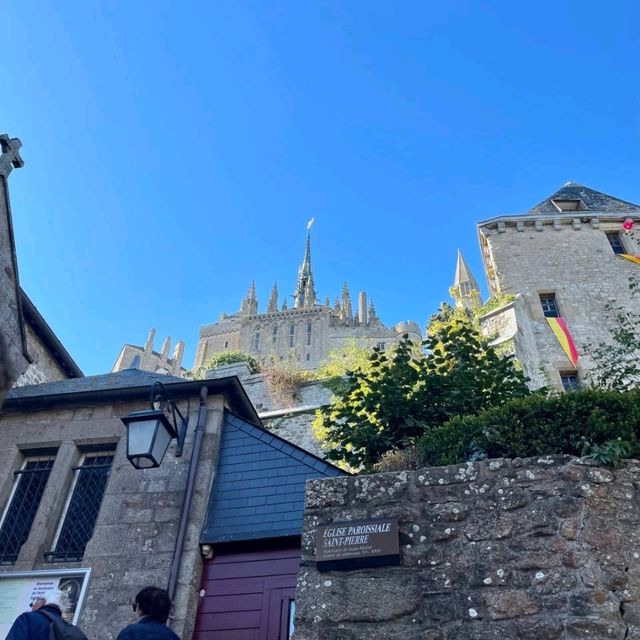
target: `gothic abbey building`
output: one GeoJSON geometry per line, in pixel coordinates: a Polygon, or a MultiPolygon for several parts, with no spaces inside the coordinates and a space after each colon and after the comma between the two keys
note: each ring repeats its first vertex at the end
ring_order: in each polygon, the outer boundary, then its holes
{"type": "MultiPolygon", "coordinates": [[[[480,318],[484,332],[493,337],[495,345],[501,345],[515,354],[534,387],[548,386],[568,390],[585,383],[594,365],[586,346],[610,342],[616,323],[607,313],[606,306],[612,302],[640,318],[640,297],[632,295],[629,279],[640,276],[640,242],[635,228],[640,226],[640,206],[571,182],[524,214],[493,217],[478,224],[478,235],[490,297],[507,302],[480,318]]],[[[458,304],[467,307],[479,304],[479,286],[460,255],[453,292],[458,304]]]]}
{"type": "MultiPolygon", "coordinates": [[[[633,296],[629,287],[630,279],[640,273],[640,244],[635,226],[640,228],[640,206],[575,183],[570,182],[524,214],[495,216],[476,225],[490,299],[496,301],[493,310],[481,316],[481,326],[496,346],[515,354],[535,389],[544,385],[567,390],[585,383],[594,365],[586,348],[589,343],[595,345],[609,341],[615,325],[605,309],[610,301],[640,315],[640,296],[633,296]]],[[[314,369],[334,350],[353,340],[361,345],[387,347],[406,333],[419,341],[420,329],[415,322],[401,322],[390,328],[381,322],[363,291],[354,305],[346,283],[335,303],[318,304],[311,263],[311,240],[307,231],[305,255],[299,269],[292,306],[279,302],[277,285],[273,287],[266,310],[260,311],[254,283],[235,314],[222,314],[218,322],[202,326],[193,371],[201,368],[213,354],[237,349],[263,360],[291,358],[303,369],[314,369]]],[[[181,376],[186,372],[182,365],[183,342],[177,345],[173,358],[169,358],[168,338],[160,353],[153,350],[153,332],[145,347],[125,345],[113,371],[134,367],[181,376]]],[[[482,305],[480,287],[463,257],[459,252],[452,291],[457,305],[470,308],[482,305]]]]}
{"type": "MultiPolygon", "coordinates": [[[[367,302],[367,293],[359,292],[357,305],[352,302],[347,282],[332,306],[328,296],[323,303],[318,303],[311,262],[311,237],[308,228],[304,258],[299,268],[292,306],[289,308],[286,295],[280,305],[277,283],[273,286],[266,309],[260,310],[254,282],[238,311],[232,314],[222,313],[218,321],[201,327],[193,370],[200,370],[213,355],[230,351],[240,351],[250,354],[260,361],[292,359],[300,369],[314,369],[326,360],[332,350],[338,350],[353,341],[361,346],[386,348],[406,334],[417,341],[421,339],[420,327],[413,321],[398,322],[394,327],[387,327],[377,316],[373,302],[367,302]]],[[[155,332],[153,328],[145,347],[125,344],[112,371],[117,371],[134,366],[148,370],[183,375],[182,356],[185,343],[179,342],[173,357],[169,358],[169,338],[165,340],[161,354],[153,350],[153,339],[155,332]]]]}

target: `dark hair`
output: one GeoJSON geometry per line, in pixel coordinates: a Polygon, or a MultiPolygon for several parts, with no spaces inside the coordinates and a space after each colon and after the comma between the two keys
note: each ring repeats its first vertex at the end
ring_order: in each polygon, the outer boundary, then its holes
{"type": "Polygon", "coordinates": [[[143,589],[135,596],[135,603],[143,615],[148,616],[157,621],[163,623],[167,622],[171,607],[171,601],[168,593],[166,590],[151,586],[143,589]]]}

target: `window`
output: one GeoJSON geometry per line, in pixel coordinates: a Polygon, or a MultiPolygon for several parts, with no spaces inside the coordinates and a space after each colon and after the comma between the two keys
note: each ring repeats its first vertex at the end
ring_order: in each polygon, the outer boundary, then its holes
{"type": "Polygon", "coordinates": [[[307,346],[311,346],[312,332],[312,322],[308,320],[306,327],[306,342],[307,346]]]}
{"type": "Polygon", "coordinates": [[[27,539],[54,462],[53,457],[30,457],[25,460],[21,470],[14,472],[15,480],[9,503],[4,513],[0,530],[0,564],[13,564],[17,559],[20,549],[27,539]]]}
{"type": "Polygon", "coordinates": [[[385,350],[385,342],[378,342],[376,345],[376,349],[383,351],[385,350]]]}
{"type": "Polygon", "coordinates": [[[618,232],[610,232],[605,234],[613,251],[617,255],[626,253],[624,247],[622,243],[622,240],[618,232]]]}
{"type": "Polygon", "coordinates": [[[556,300],[555,294],[551,293],[552,294],[540,294],[540,300],[543,311],[545,317],[550,318],[555,318],[560,317],[556,300]]]}
{"type": "Polygon", "coordinates": [[[289,337],[288,344],[291,349],[294,346],[295,334],[295,323],[291,323],[289,329],[289,337]]]}
{"type": "Polygon", "coordinates": [[[254,351],[258,351],[260,346],[260,329],[259,328],[254,332],[253,349],[254,351]]]}
{"type": "Polygon", "coordinates": [[[578,199],[553,199],[552,201],[558,210],[562,212],[577,211],[582,211],[587,209],[582,201],[578,199]]]}
{"type": "Polygon", "coordinates": [[[565,372],[560,372],[560,376],[564,390],[567,392],[578,390],[580,387],[580,382],[577,371],[563,371],[565,372]]]}
{"type": "Polygon", "coordinates": [[[228,347],[228,341],[225,341],[224,346],[225,349],[229,348],[228,347]]]}
{"type": "Polygon", "coordinates": [[[277,344],[278,330],[278,326],[276,325],[274,325],[272,329],[272,344],[275,345],[277,344]]]}
{"type": "Polygon", "coordinates": [[[80,466],[74,468],[75,475],[74,484],[60,531],[56,541],[54,550],[44,556],[51,561],[77,561],[82,559],[87,544],[92,536],[113,460],[113,455],[110,451],[85,455],[80,466]]]}
{"type": "Polygon", "coordinates": [[[309,353],[307,353],[306,356],[306,361],[309,362],[311,358],[311,354],[309,353]]]}

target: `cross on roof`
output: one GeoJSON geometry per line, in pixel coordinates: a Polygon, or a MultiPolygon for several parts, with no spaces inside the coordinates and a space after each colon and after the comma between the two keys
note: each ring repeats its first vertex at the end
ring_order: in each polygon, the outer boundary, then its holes
{"type": "Polygon", "coordinates": [[[2,134],[0,137],[0,148],[2,152],[0,156],[0,175],[8,176],[14,168],[20,168],[24,166],[24,162],[21,157],[19,151],[21,147],[21,141],[17,138],[11,138],[6,134],[2,134]]]}

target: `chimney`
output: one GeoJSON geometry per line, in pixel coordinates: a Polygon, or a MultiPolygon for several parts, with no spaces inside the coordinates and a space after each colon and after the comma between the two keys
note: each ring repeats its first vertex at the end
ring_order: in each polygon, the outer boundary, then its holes
{"type": "Polygon", "coordinates": [[[151,328],[147,340],[145,344],[144,351],[148,353],[152,351],[153,351],[155,337],[156,333],[156,328],[151,328]]]}
{"type": "Polygon", "coordinates": [[[185,342],[181,340],[176,345],[174,350],[172,360],[173,358],[175,368],[177,373],[179,373],[182,363],[184,354],[185,346],[185,342]]]}
{"type": "Polygon", "coordinates": [[[170,348],[170,345],[171,341],[170,337],[166,337],[162,347],[161,356],[164,361],[167,361],[170,348]]]}
{"type": "Polygon", "coordinates": [[[360,292],[358,298],[358,309],[359,307],[358,315],[359,321],[361,325],[367,325],[367,296],[366,292],[360,292]]]}

